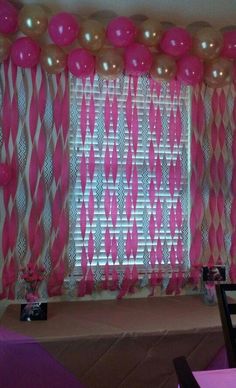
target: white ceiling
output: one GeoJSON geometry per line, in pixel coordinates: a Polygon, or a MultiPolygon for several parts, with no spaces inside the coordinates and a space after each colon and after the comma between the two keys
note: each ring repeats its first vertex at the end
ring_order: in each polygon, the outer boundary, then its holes
{"type": "Polygon", "coordinates": [[[80,14],[86,17],[95,12],[101,10],[111,10],[120,15],[130,16],[135,14],[141,14],[150,17],[154,17],[160,21],[167,21],[179,25],[185,26],[196,21],[206,21],[216,28],[220,28],[231,25],[236,25],[236,0],[19,0],[12,0],[16,3],[41,3],[51,8],[53,12],[60,10],[72,11],[77,14],[80,14]]]}

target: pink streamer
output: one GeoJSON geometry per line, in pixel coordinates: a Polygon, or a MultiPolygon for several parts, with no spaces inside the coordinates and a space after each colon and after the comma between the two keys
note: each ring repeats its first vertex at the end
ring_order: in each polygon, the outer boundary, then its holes
{"type": "Polygon", "coordinates": [[[107,227],[105,231],[105,251],[107,258],[109,257],[111,249],[111,238],[109,228],[107,227]]]}
{"type": "Polygon", "coordinates": [[[132,127],[132,139],[133,145],[134,155],[136,155],[138,146],[138,135],[139,131],[138,116],[137,108],[136,103],[133,110],[132,127]]]}
{"type": "Polygon", "coordinates": [[[108,95],[108,93],[107,93],[105,101],[104,115],[105,125],[106,136],[108,137],[109,136],[110,124],[110,103],[108,95]]]}
{"type": "Polygon", "coordinates": [[[92,137],[94,135],[95,119],[95,109],[94,98],[92,94],[90,99],[89,106],[89,129],[92,137]]]}
{"type": "Polygon", "coordinates": [[[111,164],[110,159],[110,154],[108,145],[107,144],[106,148],[104,160],[104,167],[105,177],[107,181],[108,181],[110,173],[111,164]]]}
{"type": "Polygon", "coordinates": [[[92,182],[94,178],[95,166],[95,156],[94,149],[93,145],[91,145],[89,155],[88,166],[89,178],[91,182],[92,182]]]}
{"type": "Polygon", "coordinates": [[[150,237],[153,243],[155,236],[155,222],[154,215],[152,214],[150,215],[149,226],[149,231],[150,237]]]}
{"type": "Polygon", "coordinates": [[[132,187],[132,197],[134,210],[136,210],[137,201],[138,195],[138,174],[137,167],[136,164],[133,168],[133,172],[132,187]]]}
{"type": "Polygon", "coordinates": [[[90,225],[92,225],[94,217],[94,197],[92,189],[91,189],[89,194],[88,209],[88,217],[90,225]]]}
{"type": "Polygon", "coordinates": [[[85,141],[87,128],[87,112],[85,96],[83,95],[81,106],[81,115],[80,122],[81,134],[82,142],[84,145],[85,141]]]}

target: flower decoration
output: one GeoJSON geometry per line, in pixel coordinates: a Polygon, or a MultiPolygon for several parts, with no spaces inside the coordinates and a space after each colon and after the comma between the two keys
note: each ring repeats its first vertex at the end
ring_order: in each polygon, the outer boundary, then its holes
{"type": "Polygon", "coordinates": [[[26,266],[26,267],[22,269],[22,273],[21,278],[25,281],[26,285],[26,292],[25,299],[29,302],[35,302],[39,299],[39,295],[38,291],[40,284],[44,278],[45,273],[45,269],[43,266],[30,263],[26,266]]]}

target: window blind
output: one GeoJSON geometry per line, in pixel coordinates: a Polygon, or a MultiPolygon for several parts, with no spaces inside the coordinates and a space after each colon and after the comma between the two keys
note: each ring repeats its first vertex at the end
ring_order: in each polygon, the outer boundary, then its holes
{"type": "Polygon", "coordinates": [[[101,269],[106,265],[117,267],[137,265],[146,271],[150,268],[161,266],[189,265],[188,253],[189,249],[189,193],[190,159],[190,89],[176,82],[157,84],[146,75],[136,79],[125,75],[114,81],[106,81],[96,76],[92,79],[82,80],[70,77],[70,145],[71,167],[71,188],[70,205],[71,213],[70,254],[78,272],[91,268],[96,268],[95,278],[101,276],[101,269]]]}

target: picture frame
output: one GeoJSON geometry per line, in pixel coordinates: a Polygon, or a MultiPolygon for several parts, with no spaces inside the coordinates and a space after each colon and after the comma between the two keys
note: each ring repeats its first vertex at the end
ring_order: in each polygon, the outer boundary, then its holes
{"type": "Polygon", "coordinates": [[[225,266],[216,265],[211,267],[205,266],[202,269],[202,279],[204,282],[208,281],[215,282],[222,281],[226,281],[226,271],[225,266]]]}
{"type": "Polygon", "coordinates": [[[29,303],[21,304],[20,317],[20,321],[36,321],[47,320],[47,303],[35,302],[31,303],[29,303]]]}

